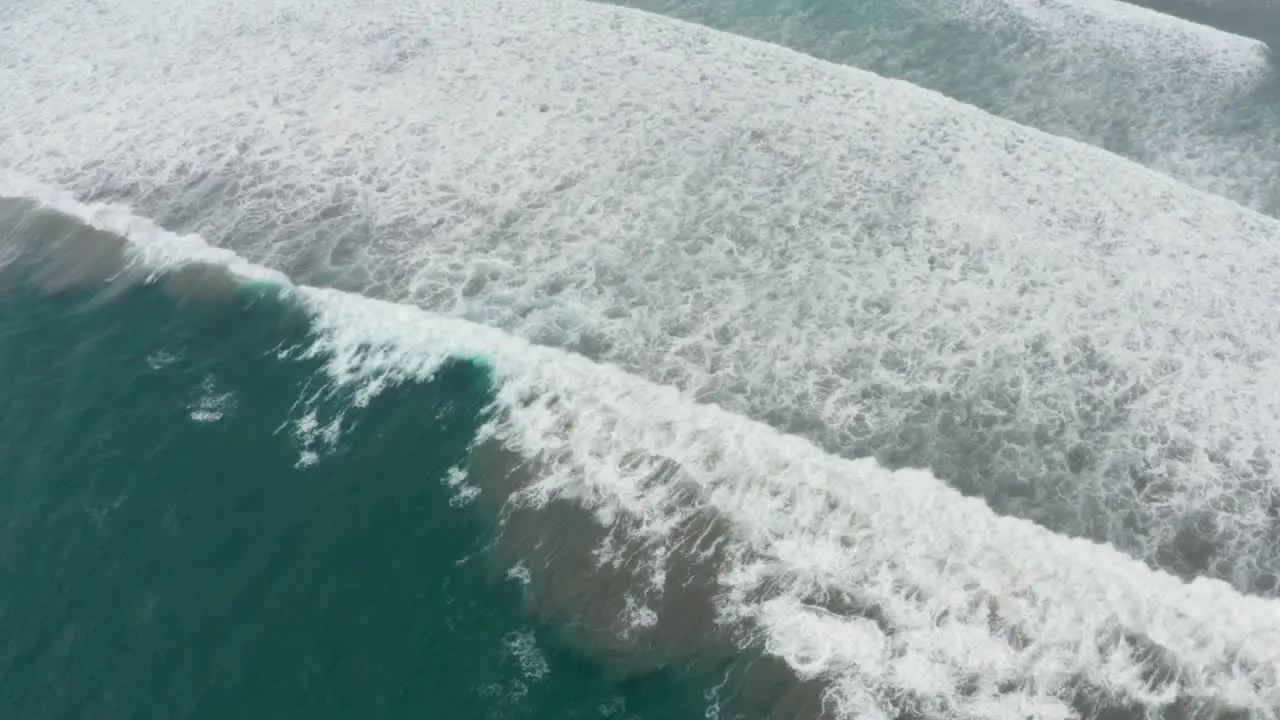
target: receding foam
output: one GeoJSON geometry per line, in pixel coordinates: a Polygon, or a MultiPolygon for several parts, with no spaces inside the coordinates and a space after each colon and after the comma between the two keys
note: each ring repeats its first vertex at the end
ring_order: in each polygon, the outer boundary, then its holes
{"type": "Polygon", "coordinates": [[[303,0],[168,3],[132,0],[89,14],[76,2],[50,2],[12,22],[0,55],[0,162],[95,200],[117,202],[299,280],[417,305],[581,354],[797,435],[845,457],[874,455],[890,467],[923,466],[999,511],[1099,540],[1183,576],[1211,575],[1260,594],[1277,591],[1280,500],[1280,317],[1280,222],[1088,146],[1034,131],[910,85],[685,23],[623,9],[557,0],[466,2],[377,0],[316,9],[303,0]]]}

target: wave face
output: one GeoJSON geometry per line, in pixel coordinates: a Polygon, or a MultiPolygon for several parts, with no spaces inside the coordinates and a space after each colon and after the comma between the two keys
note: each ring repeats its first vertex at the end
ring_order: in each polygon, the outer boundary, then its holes
{"type": "MultiPolygon", "coordinates": [[[[934,90],[1016,122],[1107,149],[1201,189],[1219,194],[1275,216],[1280,210],[1280,83],[1263,44],[1112,0],[743,0],[622,0],[618,4],[649,10],[786,46],[831,61],[855,66],[934,90]]],[[[1280,21],[1279,10],[1267,21],[1239,19],[1258,36],[1280,21]]],[[[1216,17],[1241,12],[1235,3],[1221,3],[1201,14],[1216,17]]]]}
{"type": "MultiPolygon", "coordinates": [[[[411,445],[456,454],[458,438],[470,437],[469,458],[441,475],[457,506],[471,504],[497,534],[484,551],[491,566],[523,584],[524,607],[571,647],[626,677],[676,671],[700,688],[712,716],[858,718],[1275,717],[1280,686],[1280,604],[1236,593],[1219,580],[1184,583],[1107,547],[1058,536],[1028,522],[998,517],[980,500],[964,498],[924,471],[890,471],[868,459],[851,461],[823,453],[812,444],[577,355],[535,346],[495,329],[338,291],[304,287],[212,265],[201,246],[111,207],[91,206],[44,189],[41,195],[3,206],[9,218],[31,216],[7,266],[32,268],[19,276],[41,293],[108,290],[125,311],[156,302],[122,276],[157,285],[180,306],[217,310],[191,341],[231,357],[269,390],[245,390],[254,407],[240,409],[222,377],[227,369],[198,352],[178,370],[202,371],[195,401],[182,410],[198,425],[244,415],[279,428],[242,427],[276,464],[279,429],[289,428],[298,469],[337,467],[340,482],[366,458],[386,462],[411,445]],[[487,407],[477,416],[475,400],[449,399],[448,392],[489,389],[487,407]],[[223,348],[224,343],[256,338],[274,325],[279,338],[260,337],[257,352],[223,348]],[[87,224],[55,232],[69,217],[87,224]],[[240,324],[247,338],[217,330],[240,324]],[[443,428],[453,440],[424,439],[443,428]],[[159,264],[150,247],[168,252],[159,264]]],[[[523,633],[503,637],[529,681],[549,668],[523,633]]],[[[108,337],[127,341],[136,365],[153,336],[119,323],[106,326],[108,337]]],[[[99,350],[114,346],[81,326],[100,327],[94,315],[58,332],[95,337],[99,350]]],[[[178,361],[169,351],[145,355],[153,372],[178,361]]],[[[689,707],[661,704],[653,717],[691,716],[689,707]]],[[[20,306],[11,317],[21,323],[31,315],[20,306]]],[[[80,365],[64,362],[63,371],[78,376],[80,365]]],[[[52,327],[36,317],[35,333],[52,327]]]]}
{"type": "Polygon", "coordinates": [[[608,7],[556,2],[364,4],[314,17],[305,3],[124,3],[91,24],[74,6],[54,5],[11,26],[22,41],[6,47],[0,159],[88,197],[127,200],[169,227],[190,230],[303,282],[342,288],[463,317],[602,361],[801,436],[845,457],[873,455],[890,467],[923,466],[999,510],[1065,533],[1103,540],[1176,574],[1222,577],[1243,590],[1274,594],[1280,554],[1276,531],[1280,383],[1275,382],[1280,223],[1091,148],[1037,133],[907,85],[663,18],[608,7]],[[60,42],[65,32],[104,33],[100,43],[60,42]],[[93,53],[43,64],[38,53],[76,53],[93,53]]]}

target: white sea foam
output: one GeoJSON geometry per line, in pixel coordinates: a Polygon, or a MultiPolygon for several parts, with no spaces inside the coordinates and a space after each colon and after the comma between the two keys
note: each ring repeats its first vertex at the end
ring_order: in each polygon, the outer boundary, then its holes
{"type": "Polygon", "coordinates": [[[221,421],[228,414],[234,411],[237,405],[235,394],[231,392],[219,392],[216,379],[213,375],[209,375],[202,381],[197,398],[188,406],[189,416],[196,423],[209,423],[221,421]]]}
{"type": "Polygon", "coordinates": [[[833,698],[853,717],[871,707],[892,717],[907,696],[914,712],[941,717],[1070,717],[1067,696],[1079,682],[1104,693],[1106,702],[1149,708],[1203,702],[1275,716],[1280,690],[1280,603],[1238,595],[1223,583],[1201,579],[1187,585],[1104,546],[1057,536],[1026,522],[996,516],[980,501],[962,497],[922,470],[888,471],[870,460],[847,461],[718,408],[694,405],[674,391],[558,351],[530,346],[501,332],[339,292],[305,289],[298,293],[317,313],[318,355],[331,358],[328,372],[341,383],[429,376],[448,355],[483,356],[497,373],[503,420],[494,431],[507,446],[536,461],[541,473],[521,494],[522,501],[541,505],[562,497],[595,509],[600,519],[671,553],[690,541],[675,530],[705,505],[673,503],[674,485],[649,482],[652,472],[629,461],[637,451],[673,460],[698,487],[700,499],[732,522],[736,540],[721,575],[723,617],[755,621],[769,650],[786,658],[801,675],[833,681],[833,698]],[[885,626],[813,607],[813,597],[841,594],[860,608],[874,608],[885,626]]]}
{"type": "Polygon", "coordinates": [[[525,678],[532,681],[542,680],[549,672],[548,663],[537,645],[536,637],[531,631],[517,632],[513,631],[503,638],[503,643],[509,653],[519,664],[525,678]]]}
{"type": "MultiPolygon", "coordinates": [[[[538,468],[508,502],[538,507],[563,499],[590,510],[608,530],[624,532],[659,561],[689,550],[688,517],[711,509],[730,524],[714,569],[719,622],[743,626],[767,651],[785,658],[800,678],[821,678],[834,717],[864,717],[909,712],[928,718],[1071,717],[1080,692],[1105,705],[1143,712],[1177,707],[1181,712],[1244,710],[1263,718],[1280,717],[1280,602],[1237,593],[1221,581],[1200,579],[1188,584],[1102,545],[1057,535],[1029,522],[995,515],[982,501],[961,496],[923,470],[888,471],[870,459],[852,461],[824,453],[810,443],[713,406],[693,403],[680,392],[563,351],[537,346],[493,328],[338,291],[295,286],[279,278],[282,291],[314,315],[315,341],[305,354],[322,358],[333,383],[355,389],[430,378],[449,357],[482,357],[496,379],[496,408],[488,434],[538,468]],[[654,474],[636,455],[661,457],[678,465],[680,472],[654,474]]],[[[208,262],[195,237],[180,238],[122,213],[106,213],[57,193],[42,192],[60,211],[104,230],[121,227],[145,258],[151,243],[186,249],[192,262],[208,262]]],[[[625,600],[632,631],[643,632],[662,619],[652,611],[660,585],[633,587],[625,600]]],[[[228,266],[254,283],[263,276],[242,261],[228,266]]],[[[606,544],[596,549],[603,563],[617,562],[606,544]]],[[[162,260],[171,269],[184,261],[177,251],[162,260]]]]}

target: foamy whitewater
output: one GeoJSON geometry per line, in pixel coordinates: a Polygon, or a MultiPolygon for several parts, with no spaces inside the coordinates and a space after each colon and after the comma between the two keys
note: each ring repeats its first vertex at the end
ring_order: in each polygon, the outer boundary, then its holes
{"type": "MultiPolygon", "coordinates": [[[[1107,149],[1204,190],[1220,194],[1274,216],[1280,214],[1280,83],[1259,37],[1280,43],[1280,5],[1260,22],[1243,17],[1231,27],[1249,38],[1114,0],[892,0],[832,2],[809,0],[615,0],[618,4],[650,10],[778,44],[831,61],[855,66],[926,87],[1016,122],[1107,149]]],[[[1237,15],[1216,7],[1207,16],[1237,15]]],[[[1151,0],[1151,6],[1167,10],[1170,2],[1151,0]]]]}
{"type": "Polygon", "coordinates": [[[1000,512],[1032,518],[1055,530],[1100,539],[1177,573],[1221,576],[1243,589],[1273,593],[1280,552],[1276,537],[1280,386],[1275,365],[1280,223],[1096,149],[1023,128],[906,84],[659,17],[596,5],[531,0],[511,3],[371,3],[314,16],[305,4],[129,3],[105,19],[43,8],[15,24],[23,41],[7,50],[0,162],[89,199],[122,199],[166,226],[191,231],[297,279],[445,312],[600,360],[807,438],[833,453],[931,469],[966,492],[981,494],[1000,512]],[[100,42],[63,42],[59,32],[84,33],[100,42]]]}
{"type": "MultiPolygon", "coordinates": [[[[558,532],[527,512],[563,504],[589,512],[597,532],[581,564],[627,588],[592,607],[614,638],[591,638],[594,646],[647,647],[673,660],[749,645],[785,659],[799,681],[815,681],[832,716],[1061,717],[1102,712],[1280,716],[1279,453],[1280,222],[1095,148],[1028,129],[912,85],[637,11],[555,0],[331,4],[137,0],[104,7],[54,1],[9,20],[0,59],[0,196],[38,201],[131,241],[132,266],[112,254],[72,250],[50,281],[143,280],[185,264],[193,271],[165,278],[175,292],[217,291],[211,265],[290,294],[315,317],[315,355],[328,358],[332,381],[366,389],[428,376],[448,357],[483,358],[500,385],[496,419],[476,448],[475,484],[496,501],[505,538],[558,532]]],[[[534,586],[560,559],[526,567],[534,586]]]]}

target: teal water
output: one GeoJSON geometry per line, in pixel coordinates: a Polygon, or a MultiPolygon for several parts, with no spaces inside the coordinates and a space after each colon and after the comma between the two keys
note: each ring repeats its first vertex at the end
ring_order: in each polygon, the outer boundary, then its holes
{"type": "MultiPolygon", "coordinates": [[[[654,473],[632,487],[661,502],[600,508],[570,495],[509,510],[500,539],[493,512],[517,480],[535,475],[551,451],[528,460],[529,472],[504,464],[501,442],[475,445],[494,391],[481,363],[456,361],[428,380],[381,390],[367,406],[332,385],[313,346],[309,318],[269,286],[242,287],[205,266],[138,285],[115,256],[124,243],[103,234],[39,269],[14,260],[13,248],[43,247],[50,237],[64,250],[93,233],[48,213],[35,229],[49,238],[18,237],[32,229],[4,225],[22,212],[0,197],[0,718],[650,718],[785,719],[873,717],[865,708],[890,708],[888,717],[1273,717],[1276,658],[1252,643],[1275,628],[1270,610],[1223,590],[1184,596],[1166,577],[1076,547],[1083,560],[1059,551],[1065,538],[1021,534],[919,480],[883,505],[845,503],[839,486],[818,484],[850,466],[814,460],[735,484],[708,471],[694,483],[668,455],[665,436],[621,456],[627,472],[652,461],[654,473]],[[777,560],[757,584],[733,598],[716,583],[777,560]],[[1145,611],[1172,598],[1176,613],[1206,622],[1191,632],[1145,611]],[[667,536],[630,532],[638,519],[684,518],[667,536]],[[1044,552],[1044,575],[1005,573],[1005,550],[1011,563],[1044,552]],[[624,618],[637,589],[661,588],[661,604],[624,618]],[[864,704],[834,712],[822,694],[834,686],[864,704]],[[715,627],[713,615],[731,601],[751,612],[715,627]],[[1074,567],[1113,581],[1105,589],[1077,581],[1074,567]],[[904,523],[907,504],[944,513],[904,523]],[[1055,695],[1040,711],[1018,705],[1035,693],[1055,695]],[[1023,632],[1027,597],[1044,612],[1023,632]],[[1116,661],[1120,669],[1100,679],[1095,664],[1116,661]],[[1058,633],[1061,616],[1081,633],[1058,633]],[[987,545],[967,539],[998,529],[987,545]],[[640,575],[660,566],[659,582],[640,575]]],[[[1011,33],[1007,25],[940,24],[923,2],[742,4],[625,1],[948,91],[953,96],[1001,112],[1030,98],[1049,98],[1008,116],[1144,158],[1133,139],[1164,122],[1135,125],[1106,117],[1100,129],[1061,109],[1099,104],[1089,91],[1060,106],[1041,83],[1008,84],[1042,36],[1011,33]],[[1007,76],[940,61],[937,50],[989,60],[993,45],[1005,47],[1007,76]],[[887,47],[874,27],[907,27],[887,47]]],[[[173,161],[196,178],[189,198],[179,183],[158,190],[138,211],[172,230],[196,230],[298,280],[410,302],[390,289],[428,265],[420,250],[446,234],[421,218],[447,204],[412,200],[373,207],[407,209],[403,233],[413,244],[379,256],[388,232],[358,203],[338,196],[288,218],[240,204],[274,165],[232,167],[173,161]],[[197,222],[206,211],[235,219],[220,234],[197,222]]],[[[1215,558],[1252,558],[1272,549],[1275,535],[1258,530],[1258,546],[1220,551],[1212,545],[1234,527],[1271,527],[1275,507],[1206,506],[1173,533],[1156,565],[1184,575],[1231,577],[1239,588],[1274,596],[1275,577],[1252,566],[1233,577],[1215,558]],[[1257,525],[1231,524],[1256,508],[1257,525]]],[[[552,299],[581,278],[590,286],[590,253],[560,246],[561,234],[547,235],[554,282],[527,284],[521,268],[490,274],[484,250],[464,247],[456,265],[476,268],[460,296],[505,284],[529,294],[527,308],[552,299]]],[[[128,164],[133,149],[185,137],[183,122],[120,144],[118,178],[109,157],[75,166],[62,178],[82,199],[130,199],[153,168],[128,164]]],[[[1266,167],[1273,83],[1253,89],[1228,124],[1252,168],[1266,167]]],[[[1064,454],[1064,489],[1096,461],[1067,423],[1036,447],[1064,454]]],[[[948,453],[993,466],[1008,445],[966,446],[968,440],[1004,441],[968,414],[948,453]]],[[[26,143],[74,112],[50,111],[22,132],[0,132],[11,143],[0,171],[29,169],[26,143]]],[[[1079,516],[1097,524],[1053,528],[1110,540],[1125,512],[1082,503],[1079,516]]],[[[576,425],[613,428],[589,403],[557,412],[551,390],[529,404],[576,425]]],[[[1143,470],[1119,476],[1120,500],[1135,509],[1162,500],[1143,470]]],[[[996,508],[1054,526],[1038,495],[991,495],[996,508]]],[[[643,267],[642,241],[604,263],[597,290],[643,267]]],[[[375,83],[393,82],[396,67],[414,56],[395,36],[377,58],[375,83]]],[[[116,134],[141,125],[146,115],[86,102],[116,134]]],[[[370,153],[371,178],[388,156],[401,158],[401,167],[429,167],[435,154],[370,153]]],[[[76,94],[93,84],[112,86],[122,76],[106,62],[101,75],[73,78],[76,94]]],[[[92,123],[65,127],[68,146],[92,147],[92,123]]],[[[553,344],[601,354],[606,334],[572,346],[566,335],[548,334],[553,344]]],[[[195,124],[210,148],[254,149],[195,124]]],[[[749,428],[769,468],[776,438],[762,427],[749,428]]],[[[40,81],[18,111],[51,106],[40,81]]],[[[690,188],[693,203],[715,219],[722,205],[690,188]]],[[[50,63],[6,54],[17,75],[50,63]]],[[[502,220],[501,242],[538,242],[502,220]]],[[[131,76],[132,87],[164,90],[159,76],[131,76]]],[[[720,445],[669,456],[716,460],[720,445]]],[[[333,148],[362,145],[384,130],[334,141],[333,148]]],[[[1167,445],[1180,463],[1200,437],[1167,445]]],[[[272,178],[287,192],[298,177],[291,166],[272,178]]],[[[1095,411],[1086,388],[1065,405],[1095,411]]],[[[936,440],[927,428],[903,436],[923,446],[936,440]]],[[[682,275],[659,263],[647,283],[682,275]]],[[[305,133],[281,134],[284,148],[307,143],[305,133]]],[[[1275,175],[1237,174],[1270,190],[1275,175]]],[[[781,168],[766,162],[762,198],[781,168]]],[[[568,172],[576,166],[552,162],[527,166],[568,172]]],[[[463,202],[455,218],[489,211],[463,202]]],[[[1106,68],[1082,68],[1079,77],[1107,76],[1106,68]]],[[[574,220],[572,204],[558,205],[559,219],[574,220]]],[[[290,77],[279,87],[303,86],[308,74],[290,77]]],[[[1163,117],[1156,104],[1133,117],[1163,117]]],[[[580,467],[613,469],[589,456],[580,467]]],[[[591,231],[605,240],[620,224],[591,231]]],[[[1264,481],[1271,465],[1249,464],[1264,481]]]]}
{"type": "Polygon", "coordinates": [[[156,286],[137,286],[106,304],[70,291],[47,296],[21,280],[0,296],[0,547],[0,718],[701,718],[701,691],[660,673],[622,681],[557,644],[554,632],[530,622],[521,606],[521,587],[484,561],[491,530],[445,481],[451,468],[463,467],[489,395],[484,369],[464,362],[447,367],[430,383],[389,389],[360,411],[346,411],[342,438],[322,461],[302,467],[290,423],[313,411],[326,423],[348,406],[341,394],[321,394],[320,361],[280,360],[279,351],[306,342],[306,321],[276,300],[241,295],[205,301],[176,301],[156,286]]]}

